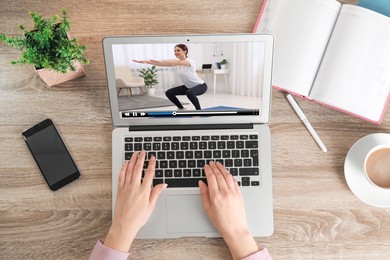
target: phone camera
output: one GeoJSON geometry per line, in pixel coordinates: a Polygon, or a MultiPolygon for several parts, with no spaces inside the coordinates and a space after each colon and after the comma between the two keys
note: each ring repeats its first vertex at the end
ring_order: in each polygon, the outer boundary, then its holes
{"type": "Polygon", "coordinates": [[[189,40],[191,39],[187,39],[187,42],[191,41],[189,40]]]}

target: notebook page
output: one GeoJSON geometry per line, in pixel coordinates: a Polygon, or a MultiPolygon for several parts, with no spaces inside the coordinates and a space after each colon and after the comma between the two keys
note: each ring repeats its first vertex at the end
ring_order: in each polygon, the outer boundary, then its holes
{"type": "Polygon", "coordinates": [[[311,88],[316,73],[336,20],[341,6],[339,2],[331,0],[326,1],[322,0],[265,0],[267,2],[259,22],[256,33],[271,33],[275,38],[275,50],[273,80],[273,85],[307,97],[311,88]]]}
{"type": "Polygon", "coordinates": [[[381,115],[387,104],[387,99],[390,89],[390,18],[360,7],[349,5],[344,5],[342,9],[327,49],[316,79],[310,94],[310,98],[374,121],[380,121],[381,115]]]}

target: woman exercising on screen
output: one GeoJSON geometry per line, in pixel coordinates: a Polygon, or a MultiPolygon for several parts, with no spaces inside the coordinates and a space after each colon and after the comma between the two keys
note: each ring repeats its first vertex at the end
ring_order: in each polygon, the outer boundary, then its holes
{"type": "Polygon", "coordinates": [[[178,59],[166,60],[132,60],[138,63],[149,64],[157,66],[168,67],[176,66],[179,78],[183,84],[183,85],[172,88],[166,91],[165,93],[169,100],[175,104],[179,109],[184,109],[181,103],[176,96],[179,95],[186,95],[191,102],[197,110],[202,110],[197,96],[204,94],[207,90],[207,85],[196,73],[196,69],[195,62],[187,57],[188,53],[188,47],[184,44],[177,44],[174,48],[174,54],[178,59]]]}

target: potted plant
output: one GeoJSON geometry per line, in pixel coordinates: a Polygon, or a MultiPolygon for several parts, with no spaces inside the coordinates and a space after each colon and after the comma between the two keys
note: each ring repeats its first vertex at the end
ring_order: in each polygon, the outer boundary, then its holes
{"type": "Polygon", "coordinates": [[[159,83],[158,78],[158,73],[157,75],[158,70],[157,70],[156,66],[153,65],[152,67],[144,68],[140,70],[140,75],[144,80],[145,85],[147,89],[147,93],[150,95],[154,95],[155,93],[155,85],[157,85],[159,83]]]}
{"type": "Polygon", "coordinates": [[[44,20],[38,12],[29,12],[30,16],[34,24],[33,30],[27,30],[22,24],[18,27],[24,32],[22,36],[11,37],[4,34],[0,34],[0,41],[7,45],[21,50],[21,54],[18,60],[11,61],[11,64],[30,64],[34,66],[37,72],[45,83],[49,86],[57,85],[66,81],[74,79],[86,75],[82,65],[88,64],[89,60],[83,55],[86,49],[86,45],[79,45],[77,38],[71,39],[68,33],[70,29],[70,23],[65,9],[63,9],[61,22],[56,14],[44,20]]]}
{"type": "Polygon", "coordinates": [[[225,59],[224,59],[220,62],[221,68],[222,69],[227,69],[227,67],[228,61],[225,59]]]}

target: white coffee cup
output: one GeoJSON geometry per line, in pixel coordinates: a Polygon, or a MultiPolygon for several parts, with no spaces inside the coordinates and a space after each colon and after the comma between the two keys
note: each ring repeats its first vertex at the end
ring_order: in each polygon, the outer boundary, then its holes
{"type": "Polygon", "coordinates": [[[390,189],[390,145],[381,144],[374,147],[368,152],[365,158],[364,164],[364,168],[366,176],[370,183],[375,186],[381,189],[390,189]]]}

